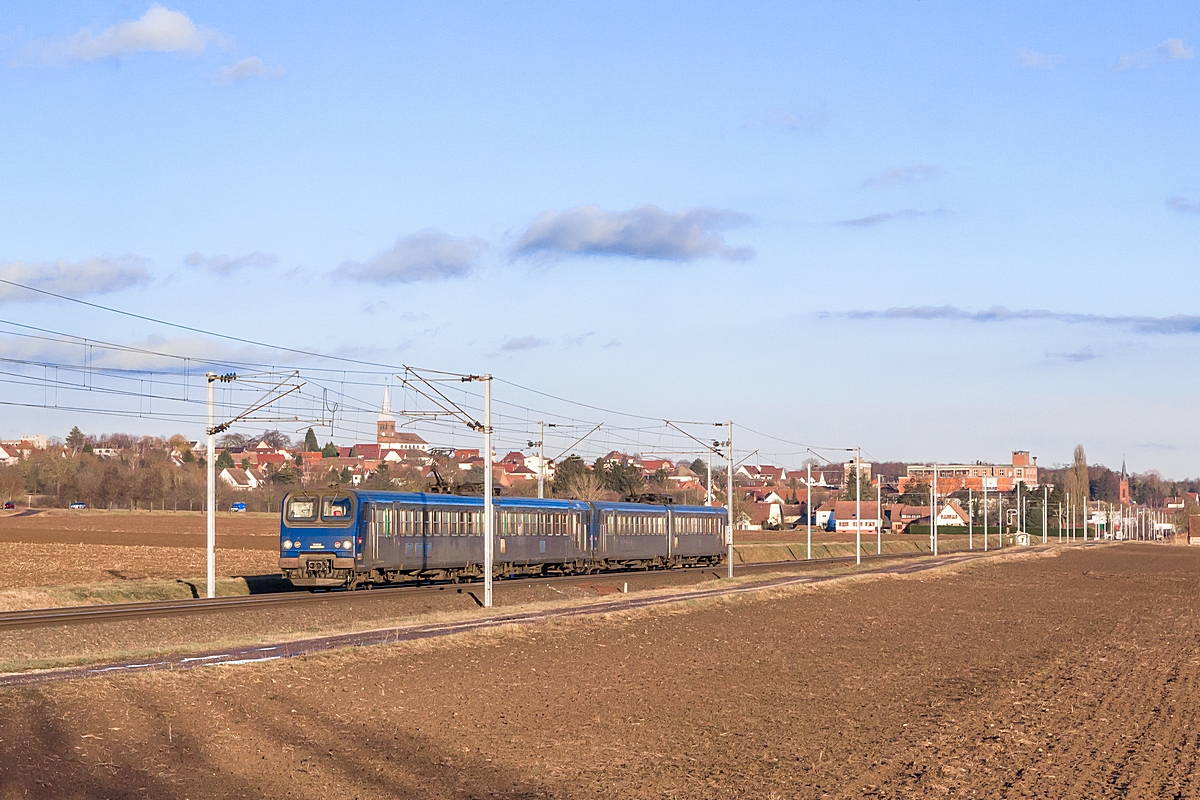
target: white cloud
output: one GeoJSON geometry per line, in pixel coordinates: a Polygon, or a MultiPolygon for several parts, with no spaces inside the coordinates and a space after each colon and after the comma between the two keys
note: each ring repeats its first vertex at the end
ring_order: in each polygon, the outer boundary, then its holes
{"type": "Polygon", "coordinates": [[[1185,46],[1182,39],[1173,38],[1166,40],[1160,45],[1134,54],[1123,56],[1118,60],[1117,69],[1137,69],[1146,68],[1169,61],[1190,59],[1194,57],[1194,48],[1185,46]]]}
{"type": "MultiPolygon", "coordinates": [[[[232,363],[267,363],[278,354],[269,348],[225,342],[197,336],[172,338],[153,335],[142,339],[117,341],[107,344],[88,339],[87,364],[94,369],[144,370],[165,373],[200,375],[209,367],[224,372],[232,363]]],[[[7,358],[69,364],[80,364],[82,339],[38,339],[19,337],[2,337],[0,341],[0,356],[7,358]]]]}
{"type": "Polygon", "coordinates": [[[601,255],[677,261],[686,261],[715,256],[730,260],[744,260],[754,257],[753,247],[730,247],[718,231],[747,224],[751,218],[738,212],[707,208],[696,208],[670,213],[650,204],[623,212],[608,212],[594,206],[583,206],[561,212],[547,211],[538,216],[511,250],[514,255],[522,256],[543,253],[566,255],[601,255]]]}
{"type": "Polygon", "coordinates": [[[1025,48],[1018,50],[1017,54],[1019,62],[1023,67],[1034,69],[1047,70],[1052,70],[1065,61],[1065,56],[1058,54],[1046,54],[1025,48]]]}
{"type": "Polygon", "coordinates": [[[89,61],[140,52],[203,52],[208,42],[222,38],[218,31],[195,25],[185,13],[152,5],[140,19],[119,22],[97,33],[90,28],[85,28],[75,35],[59,40],[42,41],[32,45],[30,53],[47,62],[58,63],[75,60],[89,61]]]}
{"type": "Polygon", "coordinates": [[[1200,212],[1200,201],[1194,200],[1180,196],[1174,196],[1167,201],[1168,207],[1172,210],[1181,213],[1195,214],[1200,212]]]}
{"type": "Polygon", "coordinates": [[[501,350],[508,351],[517,351],[537,348],[547,346],[550,342],[533,336],[523,336],[509,339],[502,344],[501,350]]]}
{"type": "MultiPolygon", "coordinates": [[[[150,282],[150,277],[143,258],[128,255],[118,259],[94,258],[75,263],[60,262],[10,262],[0,264],[0,279],[75,298],[111,292],[150,282]]],[[[44,295],[4,283],[0,283],[0,302],[33,301],[51,299],[44,295]]]]}
{"type": "Polygon", "coordinates": [[[218,74],[217,83],[228,84],[249,78],[276,79],[283,77],[287,71],[280,67],[269,68],[258,56],[252,56],[244,59],[231,66],[223,68],[218,74]]]}
{"type": "Polygon", "coordinates": [[[184,263],[190,266],[203,268],[215,273],[223,275],[245,267],[258,267],[263,268],[272,266],[278,263],[279,257],[273,254],[256,251],[245,255],[232,257],[224,255],[218,255],[206,257],[197,251],[185,256],[184,263]]]}
{"type": "Polygon", "coordinates": [[[873,187],[884,187],[919,183],[932,180],[940,176],[942,172],[938,167],[927,165],[915,165],[910,167],[889,169],[876,174],[864,181],[864,186],[873,187]]]}
{"type": "Polygon", "coordinates": [[[823,316],[839,316],[854,319],[908,319],[932,321],[967,321],[985,323],[1001,323],[1044,320],[1063,323],[1128,328],[1138,333],[1171,335],[1200,333],[1200,316],[1180,314],[1162,317],[1142,315],[1112,315],[1060,312],[1041,309],[1009,309],[1000,305],[983,311],[972,311],[952,306],[918,306],[869,311],[851,311],[823,316]]]}
{"type": "Polygon", "coordinates": [[[817,130],[825,126],[829,122],[830,112],[824,104],[819,104],[807,108],[793,107],[789,109],[779,110],[772,109],[767,115],[767,123],[790,130],[808,132],[817,130]]]}
{"type": "Polygon", "coordinates": [[[348,261],[339,266],[337,272],[362,282],[387,283],[397,282],[404,283],[441,280],[456,277],[463,277],[474,271],[477,260],[484,248],[484,242],[476,237],[456,238],[435,230],[426,229],[400,239],[390,248],[361,263],[348,261]]]}
{"type": "Polygon", "coordinates": [[[839,221],[838,225],[854,227],[873,227],[883,223],[898,220],[942,215],[946,213],[944,209],[925,210],[903,209],[895,212],[886,212],[873,214],[863,217],[839,221]]]}

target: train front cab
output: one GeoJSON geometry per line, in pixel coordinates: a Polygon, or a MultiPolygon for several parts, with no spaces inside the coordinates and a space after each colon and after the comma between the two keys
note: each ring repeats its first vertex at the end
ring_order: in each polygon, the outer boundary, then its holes
{"type": "Polygon", "coordinates": [[[332,587],[348,584],[355,571],[355,554],[359,539],[357,501],[353,492],[329,490],[325,491],[306,491],[291,493],[284,498],[280,535],[280,554],[279,565],[283,575],[298,587],[332,587]]]}

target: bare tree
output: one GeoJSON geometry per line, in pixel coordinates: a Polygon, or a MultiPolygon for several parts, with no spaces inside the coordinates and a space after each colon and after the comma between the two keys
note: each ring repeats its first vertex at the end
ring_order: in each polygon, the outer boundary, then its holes
{"type": "Polygon", "coordinates": [[[565,488],[567,495],[576,499],[586,501],[598,501],[607,493],[605,489],[594,470],[588,470],[574,477],[565,488]]]}
{"type": "Polygon", "coordinates": [[[1089,496],[1089,488],[1090,484],[1085,451],[1082,445],[1077,445],[1074,450],[1072,466],[1068,469],[1066,477],[1066,490],[1071,495],[1072,503],[1078,507],[1086,509],[1085,503],[1089,496]]]}

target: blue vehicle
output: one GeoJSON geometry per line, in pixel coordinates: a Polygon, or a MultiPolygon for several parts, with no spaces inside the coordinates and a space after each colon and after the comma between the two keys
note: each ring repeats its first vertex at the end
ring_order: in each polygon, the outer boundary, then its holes
{"type": "MultiPolygon", "coordinates": [[[[347,587],[418,580],[463,580],[483,577],[484,498],[439,494],[327,489],[295,491],[284,497],[280,534],[280,567],[285,577],[299,587],[347,587]]],[[[656,569],[724,563],[727,512],[713,507],[498,497],[494,502],[493,577],[527,575],[584,574],[617,569],[656,569]]]]}
{"type": "Polygon", "coordinates": [[[245,502],[236,502],[231,504],[230,511],[233,512],[247,512],[247,506],[245,502]]]}

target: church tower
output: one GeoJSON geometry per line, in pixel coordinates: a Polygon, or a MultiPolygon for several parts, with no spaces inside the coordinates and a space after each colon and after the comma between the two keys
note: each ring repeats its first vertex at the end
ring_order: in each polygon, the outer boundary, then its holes
{"type": "Polygon", "coordinates": [[[377,442],[382,445],[392,443],[397,440],[395,419],[391,409],[390,400],[390,387],[386,387],[380,413],[377,422],[377,442]]]}
{"type": "Polygon", "coordinates": [[[1126,469],[1124,457],[1123,458],[1121,474],[1119,485],[1119,504],[1126,506],[1131,505],[1130,491],[1128,477],[1126,469]]]}

